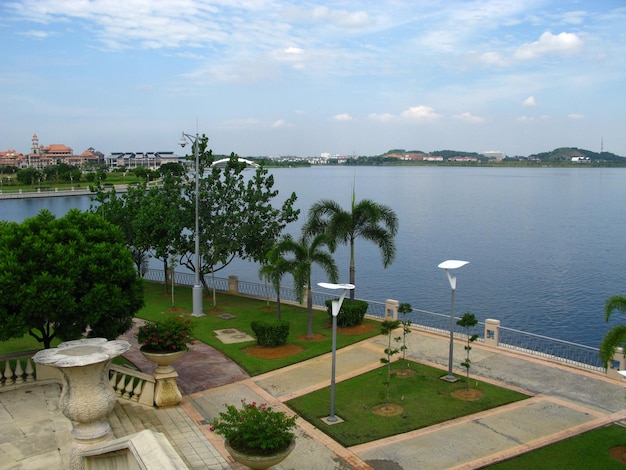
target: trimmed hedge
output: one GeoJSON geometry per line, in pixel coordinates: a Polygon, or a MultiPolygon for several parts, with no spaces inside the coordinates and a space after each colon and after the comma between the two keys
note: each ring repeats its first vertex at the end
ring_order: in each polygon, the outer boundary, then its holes
{"type": "Polygon", "coordinates": [[[289,335],[290,323],[284,320],[256,320],[251,323],[251,327],[257,338],[258,345],[268,347],[274,347],[286,344],[289,335]]]}
{"type": "MultiPolygon", "coordinates": [[[[337,323],[338,327],[348,327],[360,325],[363,321],[368,307],[367,301],[355,299],[353,303],[348,300],[344,300],[337,318],[337,323]]],[[[332,321],[332,300],[327,300],[325,303],[327,308],[327,312],[331,321],[332,321]]]]}

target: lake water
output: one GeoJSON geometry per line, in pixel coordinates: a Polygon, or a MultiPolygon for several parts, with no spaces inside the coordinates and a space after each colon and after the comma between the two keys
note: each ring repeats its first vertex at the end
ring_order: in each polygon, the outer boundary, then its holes
{"type": "MultiPolygon", "coordinates": [[[[271,170],[282,200],[295,190],[302,213],[299,222],[288,228],[296,236],[308,209],[318,199],[333,199],[349,210],[353,184],[357,200],[368,198],[390,206],[397,212],[400,224],[396,242],[398,252],[395,263],[383,270],[378,247],[359,240],[356,250],[356,293],[359,298],[382,302],[389,298],[411,303],[414,308],[449,314],[450,288],[445,273],[436,266],[446,259],[468,260],[470,264],[456,271],[457,283],[455,313],[473,312],[481,322],[488,318],[500,319],[504,326],[597,347],[609,327],[624,322],[618,313],[609,324],[604,322],[603,305],[608,296],[626,293],[626,245],[622,240],[626,231],[626,169],[569,168],[565,169],[541,168],[352,167],[318,167],[312,168],[271,170]]],[[[21,221],[45,208],[60,216],[71,208],[88,209],[90,202],[88,197],[0,200],[0,219],[21,221]]],[[[238,262],[215,274],[221,277],[236,273],[242,280],[257,281],[258,266],[243,262],[238,262]]],[[[340,247],[336,253],[341,282],[348,282],[348,247],[340,247]]],[[[322,273],[314,272],[314,282],[325,281],[322,273]]]]}

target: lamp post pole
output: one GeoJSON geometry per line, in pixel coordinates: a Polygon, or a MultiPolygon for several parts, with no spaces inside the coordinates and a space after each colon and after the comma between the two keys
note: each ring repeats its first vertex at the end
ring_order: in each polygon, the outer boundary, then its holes
{"type": "Polygon", "coordinates": [[[336,343],[337,321],[337,317],[346,294],[348,290],[352,290],[356,287],[351,284],[337,284],[321,282],[317,285],[323,288],[336,290],[338,289],[342,289],[342,293],[339,300],[333,300],[331,312],[332,314],[332,351],[331,355],[332,359],[331,372],[331,387],[330,414],[325,420],[325,421],[332,424],[338,421],[338,419],[335,414],[335,386],[336,364],[336,343]]]}
{"type": "Polygon", "coordinates": [[[441,379],[450,382],[455,382],[459,379],[452,374],[453,362],[454,334],[454,307],[456,284],[456,277],[451,275],[450,271],[464,266],[469,263],[468,261],[454,260],[446,260],[438,265],[438,268],[444,269],[448,278],[451,289],[451,300],[450,323],[449,355],[448,368],[448,374],[441,379]]]}
{"type": "Polygon", "coordinates": [[[198,144],[199,138],[198,133],[194,136],[183,133],[179,144],[184,148],[188,139],[193,142],[194,148],[195,170],[195,231],[194,235],[195,249],[195,276],[194,285],[192,289],[192,304],[193,302],[192,313],[193,316],[200,316],[204,315],[203,308],[203,288],[200,279],[200,252],[199,229],[199,170],[200,172],[198,144]]]}

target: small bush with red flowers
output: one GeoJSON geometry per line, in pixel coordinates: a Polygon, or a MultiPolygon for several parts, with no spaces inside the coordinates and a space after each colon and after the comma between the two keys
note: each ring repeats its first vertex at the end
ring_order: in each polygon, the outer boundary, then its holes
{"type": "Polygon", "coordinates": [[[149,321],[138,328],[137,338],[138,342],[143,345],[141,349],[151,352],[174,352],[188,349],[187,344],[192,341],[191,332],[191,319],[180,316],[170,317],[163,321],[159,322],[153,322],[149,321]]]}
{"type": "Polygon", "coordinates": [[[296,416],[289,417],[283,412],[274,410],[266,404],[247,403],[244,398],[241,409],[231,405],[226,405],[228,411],[220,413],[214,420],[210,429],[223,436],[235,450],[252,455],[270,455],[288,448],[295,436],[292,430],[295,426],[296,416]]]}

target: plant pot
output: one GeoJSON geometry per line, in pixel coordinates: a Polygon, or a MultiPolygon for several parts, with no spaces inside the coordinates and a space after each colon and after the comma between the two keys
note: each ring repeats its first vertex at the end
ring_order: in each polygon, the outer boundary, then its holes
{"type": "Polygon", "coordinates": [[[228,440],[225,443],[226,450],[230,453],[234,460],[255,470],[265,470],[281,462],[288,457],[295,447],[296,443],[294,438],[288,448],[271,455],[252,455],[241,452],[232,448],[228,440]]]}
{"type": "Polygon", "coordinates": [[[142,347],[140,351],[145,358],[158,365],[154,372],[163,373],[168,373],[173,371],[175,369],[170,365],[182,357],[188,350],[183,350],[171,352],[157,352],[146,350],[142,347]]]}

